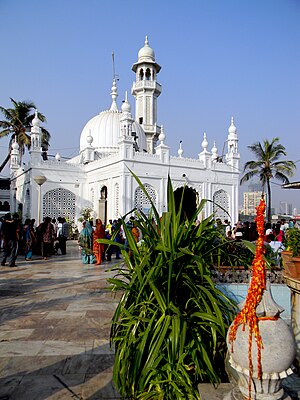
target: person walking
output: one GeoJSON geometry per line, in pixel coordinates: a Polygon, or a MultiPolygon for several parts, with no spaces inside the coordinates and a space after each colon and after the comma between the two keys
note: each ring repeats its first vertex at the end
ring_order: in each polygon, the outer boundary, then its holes
{"type": "Polygon", "coordinates": [[[96,219],[96,224],[95,229],[93,233],[93,252],[96,258],[96,265],[100,265],[102,261],[106,260],[105,259],[105,249],[104,244],[98,242],[97,240],[100,239],[104,239],[105,237],[105,229],[101,220],[102,219],[96,219]]]}
{"type": "Polygon", "coordinates": [[[18,242],[19,238],[20,226],[19,216],[17,213],[13,214],[13,219],[11,218],[11,214],[9,213],[5,215],[4,220],[2,224],[3,246],[3,256],[1,264],[3,266],[5,266],[7,258],[10,257],[9,262],[9,267],[16,267],[16,261],[18,253],[18,242]]]}
{"type": "Polygon", "coordinates": [[[69,225],[64,217],[62,219],[62,226],[61,235],[60,246],[62,255],[65,255],[66,253],[66,243],[69,238],[69,225]]]}
{"type": "Polygon", "coordinates": [[[87,221],[83,221],[83,228],[79,234],[78,243],[81,249],[82,261],[83,264],[90,264],[94,263],[94,257],[92,249],[92,232],[93,232],[91,224],[87,221]]]}
{"type": "Polygon", "coordinates": [[[26,219],[24,224],[23,231],[23,237],[25,248],[25,260],[28,261],[32,259],[33,249],[33,244],[35,241],[35,237],[34,232],[32,228],[31,221],[30,219],[26,219]]]}

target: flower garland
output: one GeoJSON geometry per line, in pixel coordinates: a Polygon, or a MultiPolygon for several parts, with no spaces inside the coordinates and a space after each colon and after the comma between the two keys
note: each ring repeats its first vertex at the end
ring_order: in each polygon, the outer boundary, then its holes
{"type": "Polygon", "coordinates": [[[249,399],[251,400],[251,386],[253,370],[252,357],[252,336],[254,333],[254,337],[257,344],[258,379],[262,379],[261,356],[261,350],[263,347],[262,339],[259,330],[259,319],[256,313],[256,308],[261,300],[264,291],[266,287],[266,279],[265,262],[263,257],[264,251],[264,220],[266,205],[264,199],[262,198],[258,207],[256,207],[256,221],[258,236],[255,255],[252,264],[252,277],[244,307],[237,315],[231,326],[229,333],[229,341],[232,345],[231,353],[233,350],[233,343],[236,338],[237,329],[241,325],[243,325],[243,332],[245,328],[245,324],[247,324],[249,329],[248,350],[249,374],[249,399]]]}

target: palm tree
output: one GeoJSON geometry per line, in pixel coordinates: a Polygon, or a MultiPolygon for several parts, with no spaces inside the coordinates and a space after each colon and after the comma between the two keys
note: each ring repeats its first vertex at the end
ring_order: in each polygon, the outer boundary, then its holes
{"type": "MultiPolygon", "coordinates": [[[[20,148],[20,155],[24,155],[25,147],[30,148],[30,135],[26,133],[31,127],[31,122],[34,117],[36,107],[34,103],[30,101],[20,101],[18,102],[11,98],[10,99],[13,104],[13,108],[5,108],[0,105],[0,111],[3,115],[5,119],[0,121],[0,129],[3,128],[0,132],[0,138],[11,135],[8,154],[4,161],[0,167],[0,173],[3,169],[10,158],[11,143],[16,139],[20,148]]],[[[42,133],[41,141],[43,153],[43,158],[47,160],[47,151],[49,146],[50,134],[45,128],[41,127],[42,133]]],[[[44,114],[38,113],[38,117],[43,122],[47,122],[44,114]]]]}
{"type": "Polygon", "coordinates": [[[271,192],[270,181],[273,177],[284,183],[288,183],[289,181],[288,176],[292,176],[296,167],[294,161],[280,160],[280,156],[286,156],[285,147],[278,143],[280,138],[276,137],[271,140],[265,139],[261,145],[260,141],[248,146],[255,156],[256,160],[246,162],[243,171],[246,174],[240,179],[240,184],[249,181],[252,177],[258,176],[264,192],[266,187],[267,198],[267,218],[270,223],[271,221],[271,192]]]}

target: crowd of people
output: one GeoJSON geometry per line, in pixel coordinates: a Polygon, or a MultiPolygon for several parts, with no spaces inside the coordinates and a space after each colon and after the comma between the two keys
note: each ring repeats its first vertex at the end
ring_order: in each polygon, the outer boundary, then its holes
{"type": "MultiPolygon", "coordinates": [[[[276,260],[276,265],[280,265],[280,254],[285,248],[285,240],[288,229],[295,228],[300,229],[300,227],[296,219],[287,220],[283,218],[274,223],[265,222],[265,247],[271,249],[273,253],[276,260]]],[[[256,229],[256,223],[247,221],[243,222],[238,221],[232,228],[230,222],[226,219],[222,225],[224,229],[224,234],[228,240],[246,240],[252,242],[256,242],[258,235],[256,229]]]]}
{"type": "MultiPolygon", "coordinates": [[[[12,214],[8,213],[0,221],[0,236],[1,250],[3,250],[1,265],[5,266],[7,262],[10,267],[15,267],[18,255],[23,255],[26,261],[31,260],[33,255],[39,255],[45,260],[55,254],[66,255],[66,243],[70,235],[70,226],[64,217],[55,218],[45,217],[42,223],[36,226],[34,219],[27,219],[22,223],[17,213],[12,214]]],[[[100,219],[96,219],[95,224],[91,221],[83,221],[82,228],[78,239],[83,263],[100,265],[103,261],[111,261],[113,255],[120,260],[120,243],[130,253],[128,241],[123,231],[121,220],[111,220],[105,225],[100,219]],[[101,243],[98,239],[112,239],[114,244],[101,243]]],[[[265,244],[279,257],[281,251],[285,249],[285,238],[287,230],[291,228],[300,228],[296,220],[288,220],[282,219],[276,223],[265,223],[265,244]]],[[[227,218],[222,222],[219,218],[216,222],[216,227],[220,228],[228,240],[240,241],[244,240],[255,242],[258,236],[255,222],[237,222],[233,227],[227,218]]],[[[136,243],[142,239],[134,217],[132,215],[126,224],[126,231],[130,230],[136,243]]]]}
{"type": "MultiPolygon", "coordinates": [[[[82,260],[83,264],[94,264],[99,265],[105,261],[111,261],[113,254],[117,260],[121,258],[120,244],[124,245],[125,249],[130,252],[127,239],[124,234],[121,224],[121,220],[109,220],[108,224],[105,226],[101,220],[102,219],[97,219],[94,227],[92,221],[83,221],[83,227],[79,235],[78,243],[81,249],[82,260]],[[112,239],[115,245],[102,243],[98,241],[100,239],[112,239]]],[[[137,243],[139,241],[141,234],[135,223],[135,219],[132,215],[126,224],[126,228],[131,231],[134,239],[137,243]]]]}
{"type": "Polygon", "coordinates": [[[41,255],[44,260],[46,260],[53,255],[59,253],[65,256],[66,252],[66,243],[69,237],[69,225],[64,217],[60,217],[56,220],[49,217],[45,217],[42,223],[36,226],[34,219],[26,219],[24,223],[20,220],[18,213],[11,214],[7,213],[0,221],[0,236],[1,250],[3,251],[1,265],[5,267],[7,260],[9,267],[15,267],[18,255],[23,256],[26,261],[30,261],[33,255],[41,255]]]}

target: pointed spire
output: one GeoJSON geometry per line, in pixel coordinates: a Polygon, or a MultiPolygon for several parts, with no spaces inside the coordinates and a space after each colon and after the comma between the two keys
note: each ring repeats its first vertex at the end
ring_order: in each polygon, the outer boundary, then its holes
{"type": "Polygon", "coordinates": [[[217,161],[218,157],[218,150],[216,146],[216,142],[215,140],[213,146],[211,150],[212,155],[212,159],[215,161],[217,161]]]}
{"type": "Polygon", "coordinates": [[[125,99],[121,107],[121,109],[123,113],[127,113],[131,115],[131,107],[129,102],[128,101],[128,93],[126,90],[125,95],[125,99]]]}
{"type": "Polygon", "coordinates": [[[164,133],[164,128],[162,124],[161,129],[161,131],[158,139],[160,140],[161,144],[164,144],[164,142],[166,135],[164,133]]]}
{"type": "Polygon", "coordinates": [[[118,109],[116,101],[118,95],[117,90],[116,80],[114,77],[111,90],[112,102],[110,109],[110,111],[118,111],[118,109]]]}
{"type": "Polygon", "coordinates": [[[16,136],[15,135],[14,142],[12,144],[12,150],[15,151],[19,151],[19,144],[18,144],[16,136]]]}
{"type": "Polygon", "coordinates": [[[179,158],[180,157],[181,159],[184,152],[184,150],[182,148],[182,140],[180,140],[180,142],[178,143],[180,143],[178,151],[179,158]]]}
{"type": "Polygon", "coordinates": [[[204,131],[202,145],[203,151],[207,151],[208,144],[207,137],[206,133],[204,131]]]}
{"type": "Polygon", "coordinates": [[[237,131],[237,129],[235,125],[234,124],[234,118],[232,115],[231,119],[231,123],[230,126],[228,130],[229,135],[235,135],[237,131]]]}
{"type": "Polygon", "coordinates": [[[148,36],[147,34],[145,37],[145,45],[148,46],[149,45],[148,36]]]}

